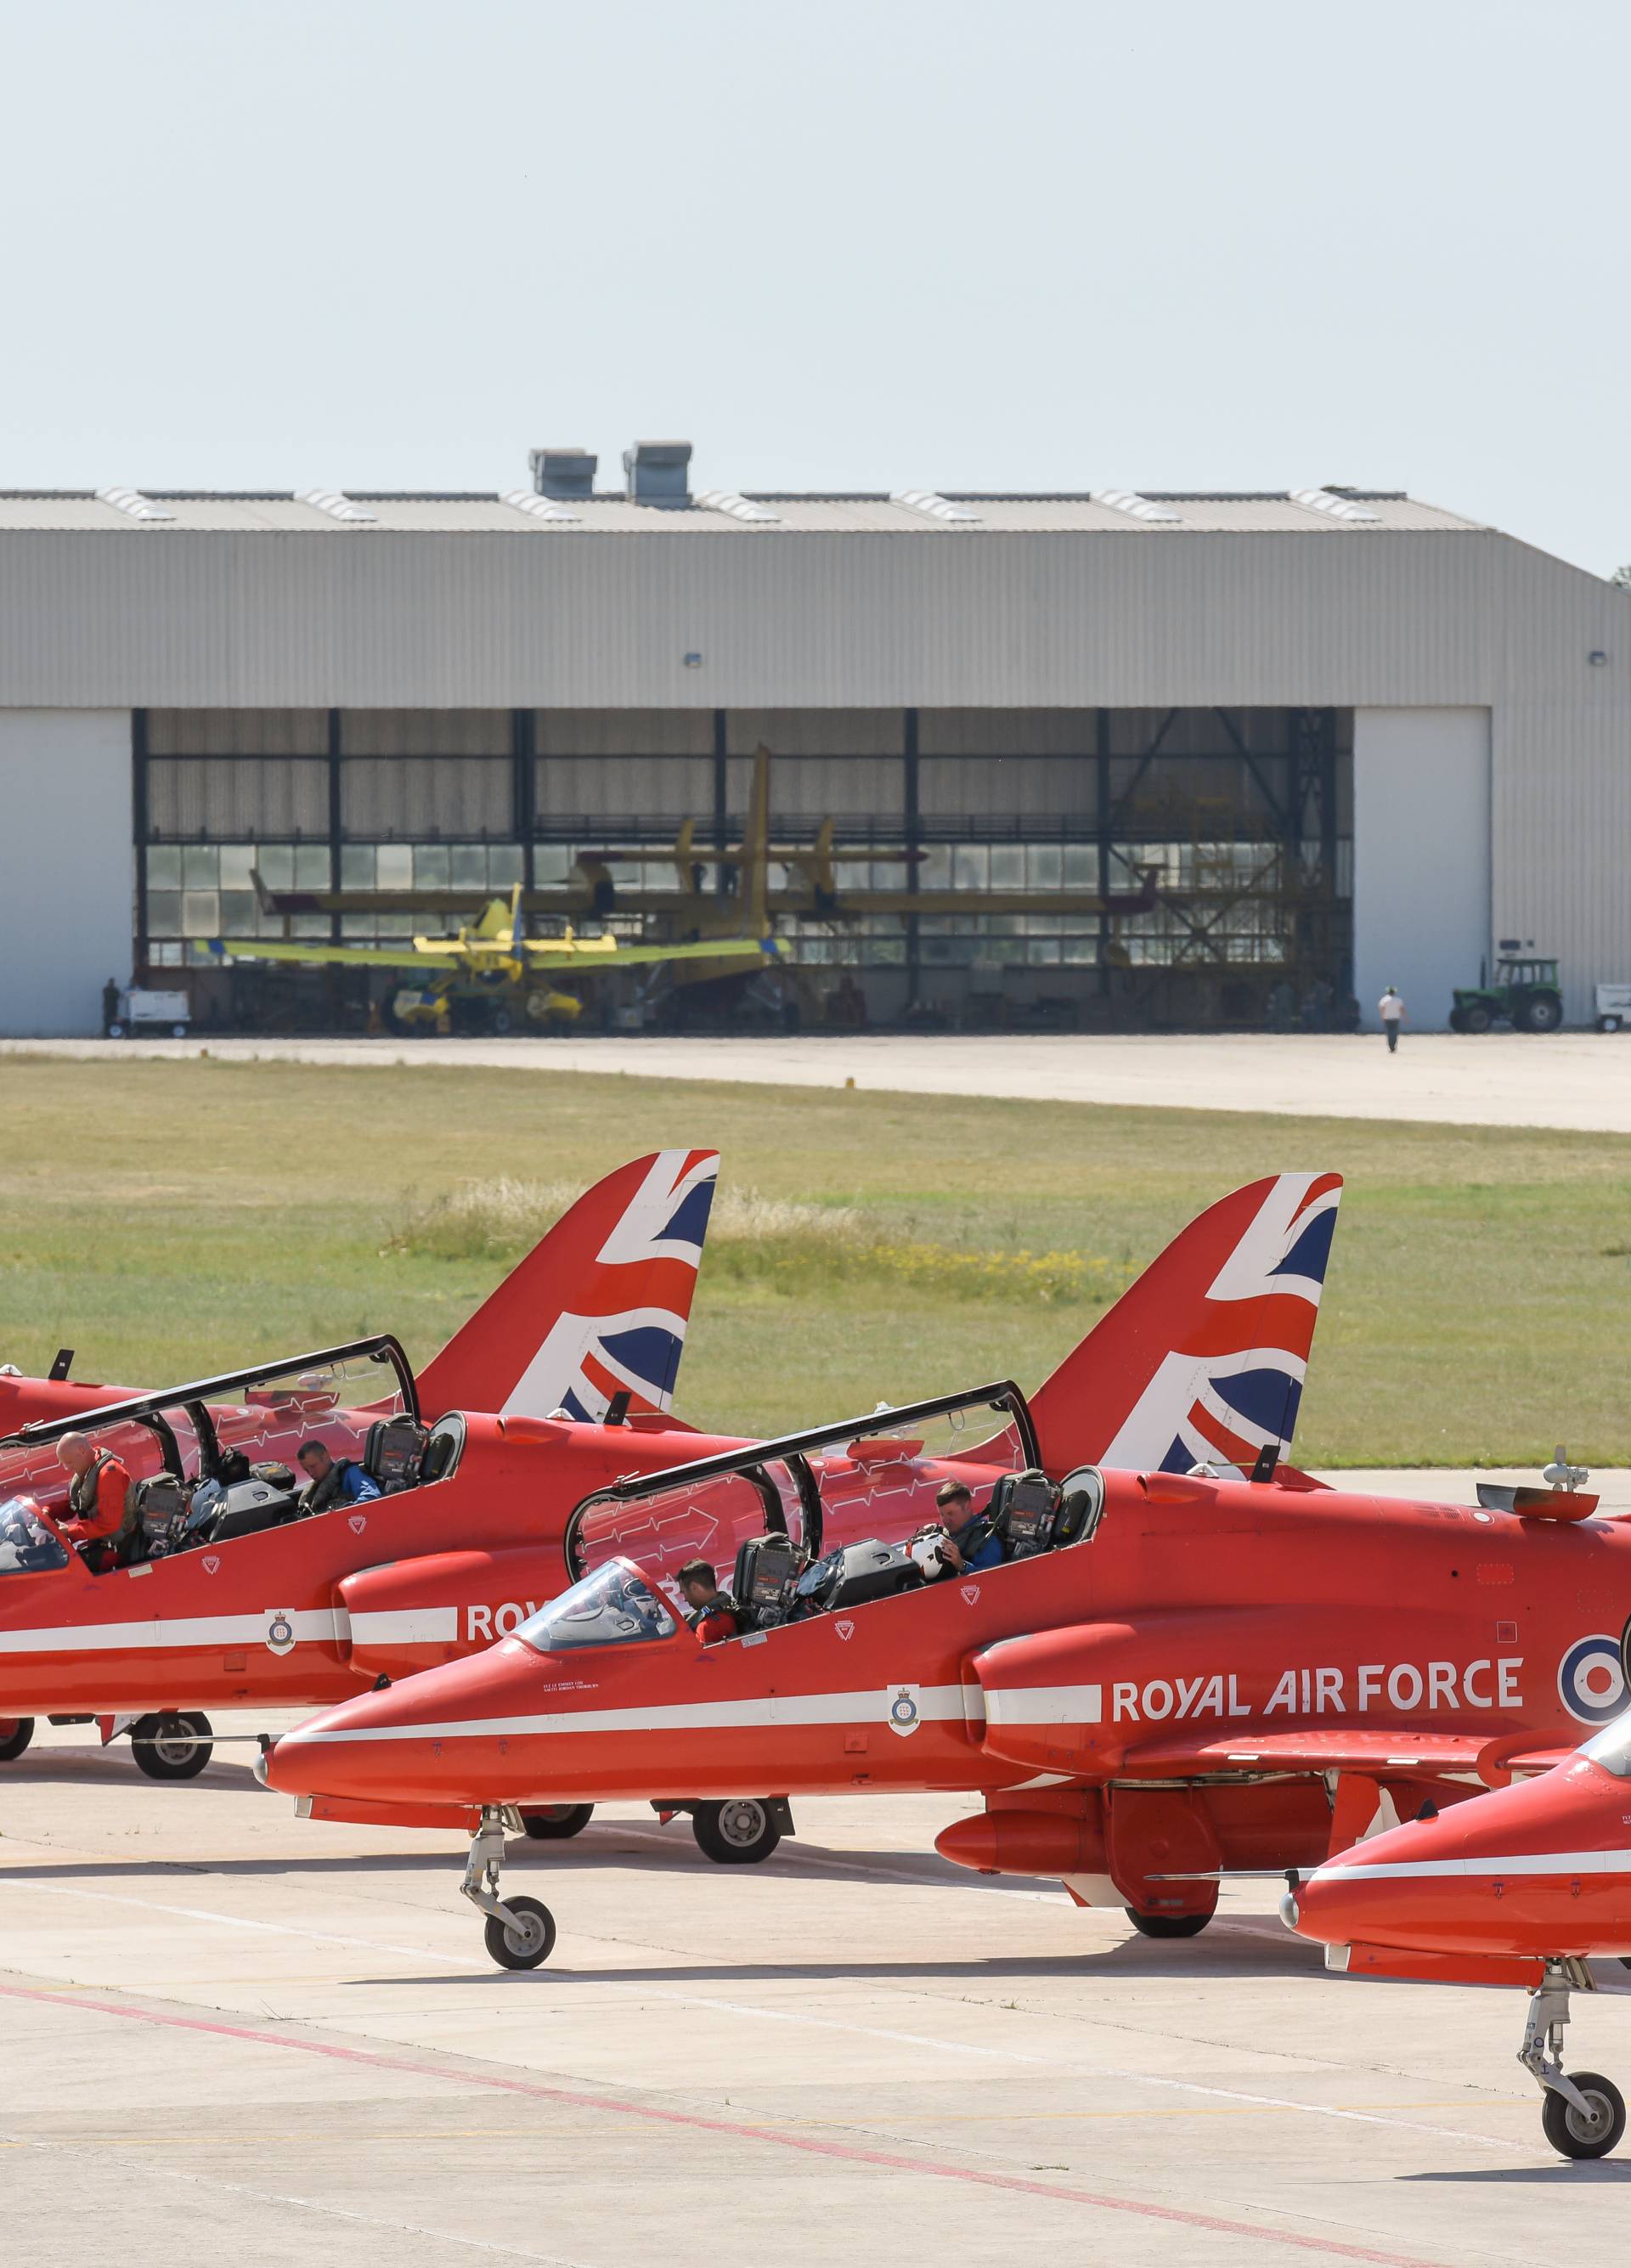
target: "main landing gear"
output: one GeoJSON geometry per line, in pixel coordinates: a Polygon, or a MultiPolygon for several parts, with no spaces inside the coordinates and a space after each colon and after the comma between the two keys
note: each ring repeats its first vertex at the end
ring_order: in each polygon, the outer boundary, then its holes
{"type": "MultiPolygon", "coordinates": [[[[135,1762],[143,1774],[156,1781],[184,1781],[198,1776],[209,1764],[213,1755],[213,1733],[209,1719],[203,1713],[168,1711],[146,1713],[131,1720],[113,1716],[100,1718],[74,1714],[53,1715],[48,1719],[53,1726],[98,1724],[105,1748],[122,1734],[128,1734],[135,1762]]],[[[29,1746],[34,1729],[34,1719],[0,1719],[0,1764],[15,1759],[29,1746]]]]}
{"type": "Polygon", "coordinates": [[[1198,1935],[1214,1918],[1214,1911],[1174,1914],[1161,1914],[1142,1911],[1131,1906],[1125,1906],[1124,1911],[1138,1933],[1152,1939],[1186,1939],[1198,1935]]]}
{"type": "Polygon", "coordinates": [[[572,1805],[558,1805],[525,1811],[521,1815],[524,1831],[530,1839],[547,1841],[569,1839],[580,1832],[592,1817],[594,1808],[591,1803],[572,1805]]]}
{"type": "Polygon", "coordinates": [[[784,1836],[794,1833],[790,1804],[786,1797],[756,1799],[739,1798],[720,1801],[654,1800],[653,1807],[664,1824],[681,1811],[690,1813],[695,1840],[703,1854],[718,1865],[758,1864],[771,1856],[784,1836]]]}
{"type": "Polygon", "coordinates": [[[483,1807],[477,1830],[472,1838],[461,1891],[487,1918],[483,1939],[489,1954],[498,1964],[517,1971],[541,1966],[553,1948],[557,1933],[554,1918],[540,1902],[525,1896],[506,1901],[498,1895],[507,1835],[527,1831],[520,1813],[506,1807],[483,1807]]]}
{"type": "Polygon", "coordinates": [[[213,1754],[212,1729],[207,1717],[200,1712],[164,1712],[140,1716],[129,1730],[137,1767],[151,1778],[159,1781],[181,1781],[195,1778],[205,1769],[213,1754]]]}
{"type": "Polygon", "coordinates": [[[1544,2089],[1542,2124],[1546,2139],[1561,2154],[1575,2160],[1598,2159],[1613,2149],[1624,2132],[1627,2117],[1625,2100],[1616,2085],[1598,2073],[1583,2071],[1564,2074],[1561,2062],[1563,2031],[1569,2019],[1569,1991],[1593,1989],[1583,1962],[1572,1959],[1545,1962],[1541,1984],[1531,1992],[1519,2059],[1544,2089]]]}

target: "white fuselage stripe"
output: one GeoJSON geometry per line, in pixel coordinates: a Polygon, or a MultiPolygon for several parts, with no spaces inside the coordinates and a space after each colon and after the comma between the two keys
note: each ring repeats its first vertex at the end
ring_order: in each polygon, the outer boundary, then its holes
{"type": "MultiPolygon", "coordinates": [[[[556,1713],[336,1729],[295,1727],[279,1737],[279,1745],[530,1737],[597,1732],[653,1733],[852,1724],[873,1726],[886,1717],[901,1688],[893,1686],[860,1691],[757,1697],[747,1700],[657,1706],[571,1710],[556,1713]]],[[[918,1721],[963,1722],[965,1712],[961,1684],[919,1689],[915,1697],[918,1721]]]]}
{"type": "MultiPolygon", "coordinates": [[[[0,1631],[0,1656],[57,1653],[71,1656],[98,1651],[151,1651],[167,1648],[203,1648],[263,1644],[277,1609],[269,1607],[257,1614],[77,1624],[0,1631]]],[[[295,1640],[308,1639],[328,1643],[343,1642],[350,1637],[351,1623],[344,1608],[289,1611],[285,1616],[295,1640]]]]}
{"type": "Polygon", "coordinates": [[[1103,1717],[1103,1687],[1096,1683],[1030,1688],[993,1688],[985,1693],[985,1712],[990,1724],[1001,1726],[1099,1723],[1103,1717]]]}
{"type": "Polygon", "coordinates": [[[1316,1869],[1307,1879],[1309,1887],[1361,1880],[1416,1880],[1528,1876],[1631,1874],[1631,1848],[1608,1851],[1561,1852],[1467,1857],[1452,1859],[1332,1865],[1316,1869]]]}
{"type": "Polygon", "coordinates": [[[351,1638],[355,1644],[456,1643],[459,1633],[459,1610],[454,1607],[420,1609],[353,1611],[350,1619],[351,1638]]]}

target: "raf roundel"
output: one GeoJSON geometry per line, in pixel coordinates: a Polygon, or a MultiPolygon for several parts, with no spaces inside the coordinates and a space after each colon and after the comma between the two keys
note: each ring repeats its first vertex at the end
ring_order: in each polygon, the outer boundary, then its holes
{"type": "Polygon", "coordinates": [[[1562,1656],[1558,1673],[1558,1690],[1564,1706],[1575,1719],[1590,1725],[1604,1725],[1620,1714],[1625,1705],[1627,1690],[1619,1641],[1611,1635],[1600,1633],[1577,1639],[1562,1656]]]}

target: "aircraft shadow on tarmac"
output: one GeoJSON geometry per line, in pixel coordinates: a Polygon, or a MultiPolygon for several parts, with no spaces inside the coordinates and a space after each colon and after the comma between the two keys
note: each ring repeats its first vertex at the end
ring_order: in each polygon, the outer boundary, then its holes
{"type": "MultiPolygon", "coordinates": [[[[1243,1948],[1239,1962],[1198,1960],[1190,1947],[1155,1948],[1137,1942],[1078,1956],[1050,1956],[1001,1954],[921,1961],[844,1959],[745,1962],[714,1961],[645,1967],[589,1967],[572,1964],[570,1953],[571,1915],[557,1911],[563,1944],[550,1965],[523,1972],[487,1970],[414,1977],[413,1986],[525,1984],[560,1986],[604,1984],[698,1986],[724,1984],[931,1979],[996,1983],[1079,1979],[1100,1971],[1122,1976],[1163,1975],[1185,1982],[1260,1974],[1268,1967],[1317,1977],[1323,1973],[1297,1962],[1295,1944],[1272,1963],[1251,1960],[1243,1948]]],[[[400,1977],[351,1979],[358,1984],[399,1985],[409,1980],[400,1977]]]]}
{"type": "Polygon", "coordinates": [[[1631,2163],[1605,2160],[1501,2168],[1424,2171],[1394,2176],[1401,2183],[1501,2185],[1519,2183],[1561,2188],[1573,2188],[1582,2185],[1619,2185],[1631,2180],[1631,2163]]]}

